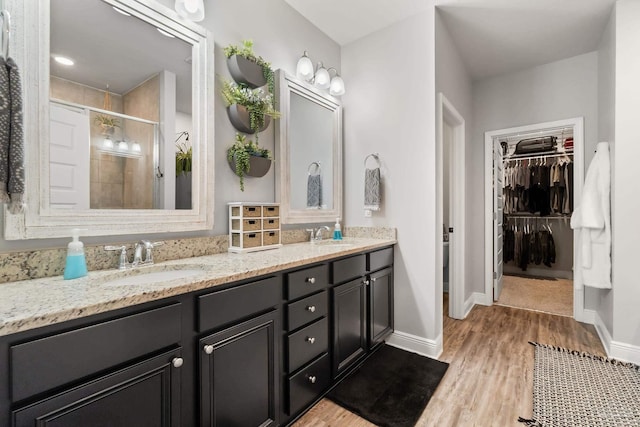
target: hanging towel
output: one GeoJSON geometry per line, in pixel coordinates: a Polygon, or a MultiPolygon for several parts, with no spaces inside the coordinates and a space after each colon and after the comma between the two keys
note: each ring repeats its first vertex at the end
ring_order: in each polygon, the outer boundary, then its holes
{"type": "Polygon", "coordinates": [[[21,212],[23,208],[24,182],[25,181],[23,119],[21,83],[17,65],[12,58],[4,59],[0,58],[0,202],[9,202],[9,211],[14,214],[21,212]]]}
{"type": "Polygon", "coordinates": [[[372,169],[365,169],[364,196],[364,209],[367,210],[378,211],[380,208],[381,197],[380,186],[381,175],[380,174],[380,168],[376,168],[372,169]]]}
{"type": "Polygon", "coordinates": [[[579,231],[580,252],[576,269],[575,285],[577,289],[581,289],[583,285],[593,287],[607,289],[611,289],[611,233],[610,194],[611,188],[609,144],[601,141],[597,146],[596,153],[587,172],[583,189],[581,205],[576,208],[571,218],[571,228],[579,231]]]}
{"type": "Polygon", "coordinates": [[[322,180],[320,174],[316,174],[314,175],[308,175],[307,188],[307,208],[313,208],[320,209],[322,205],[322,180]]]}

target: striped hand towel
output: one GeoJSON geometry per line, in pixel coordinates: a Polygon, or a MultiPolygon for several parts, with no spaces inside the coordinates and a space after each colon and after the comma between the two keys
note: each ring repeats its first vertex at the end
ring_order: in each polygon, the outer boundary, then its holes
{"type": "Polygon", "coordinates": [[[365,169],[364,196],[364,210],[370,210],[377,211],[380,209],[381,197],[381,191],[380,180],[381,182],[380,168],[376,168],[372,169],[365,169]]]}

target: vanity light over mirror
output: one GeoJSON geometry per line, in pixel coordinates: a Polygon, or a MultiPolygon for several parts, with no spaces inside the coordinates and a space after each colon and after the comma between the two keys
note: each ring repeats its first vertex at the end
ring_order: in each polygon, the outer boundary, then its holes
{"type": "Polygon", "coordinates": [[[19,50],[22,54],[24,88],[25,140],[38,142],[27,146],[26,160],[27,180],[27,208],[22,215],[5,214],[5,239],[67,236],[71,227],[87,228],[86,235],[152,233],[211,229],[213,224],[213,107],[213,39],[205,29],[181,17],[173,10],[159,3],[139,0],[43,0],[26,2],[6,0],[24,22],[16,23],[19,50]],[[176,153],[180,150],[192,152],[191,171],[177,171],[176,153]],[[74,65],[66,65],[55,59],[61,56],[72,61],[74,65]]]}
{"type": "Polygon", "coordinates": [[[281,221],[288,224],[320,222],[335,222],[336,217],[342,217],[342,107],[340,101],[308,83],[288,74],[282,70],[276,72],[276,81],[277,109],[283,113],[276,128],[276,196],[280,203],[281,221]]]}

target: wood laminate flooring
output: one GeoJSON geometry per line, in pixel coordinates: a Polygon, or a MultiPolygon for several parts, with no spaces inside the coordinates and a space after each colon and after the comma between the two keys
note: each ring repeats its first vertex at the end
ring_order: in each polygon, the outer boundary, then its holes
{"type": "MultiPolygon", "coordinates": [[[[532,412],[533,363],[534,347],[527,343],[533,341],[570,348],[604,356],[605,352],[593,326],[580,323],[571,318],[495,305],[490,307],[475,306],[465,320],[454,320],[445,315],[443,324],[444,350],[439,359],[451,365],[416,426],[483,426],[523,426],[516,422],[519,416],[530,417],[532,412]]],[[[323,427],[334,426],[369,427],[374,425],[324,398],[293,425],[297,427],[323,427]]],[[[443,313],[448,313],[448,302],[445,297],[443,313]]]]}

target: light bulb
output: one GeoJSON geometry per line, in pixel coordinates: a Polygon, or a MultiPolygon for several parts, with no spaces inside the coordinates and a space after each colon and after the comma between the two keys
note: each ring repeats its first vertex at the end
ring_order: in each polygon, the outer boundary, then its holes
{"type": "Polygon", "coordinates": [[[328,71],[323,67],[321,63],[319,63],[319,67],[315,74],[315,78],[314,83],[316,87],[323,89],[329,88],[330,84],[330,76],[328,71]]]}
{"type": "Polygon", "coordinates": [[[114,144],[112,140],[108,137],[106,137],[103,141],[103,148],[108,149],[112,149],[114,148],[114,144]]]}
{"type": "Polygon", "coordinates": [[[204,5],[203,0],[176,0],[174,8],[178,14],[182,17],[190,20],[194,22],[202,21],[204,18],[204,5]]]}
{"type": "Polygon", "coordinates": [[[131,151],[133,152],[140,153],[141,151],[141,145],[138,143],[137,142],[133,142],[131,147],[131,151]]]}
{"type": "Polygon", "coordinates": [[[345,88],[343,79],[338,75],[337,75],[331,79],[330,88],[330,94],[333,96],[340,96],[344,94],[345,92],[345,88]]]}
{"type": "Polygon", "coordinates": [[[128,151],[129,147],[128,148],[128,143],[125,141],[123,140],[118,143],[118,150],[123,151],[128,151]]]}
{"type": "Polygon", "coordinates": [[[184,9],[190,13],[195,13],[198,9],[198,1],[196,0],[184,0],[184,9]]]}
{"type": "Polygon", "coordinates": [[[313,65],[311,61],[308,57],[306,50],[301,58],[298,61],[296,69],[296,74],[298,78],[308,81],[314,76],[313,70],[313,65]]]}

